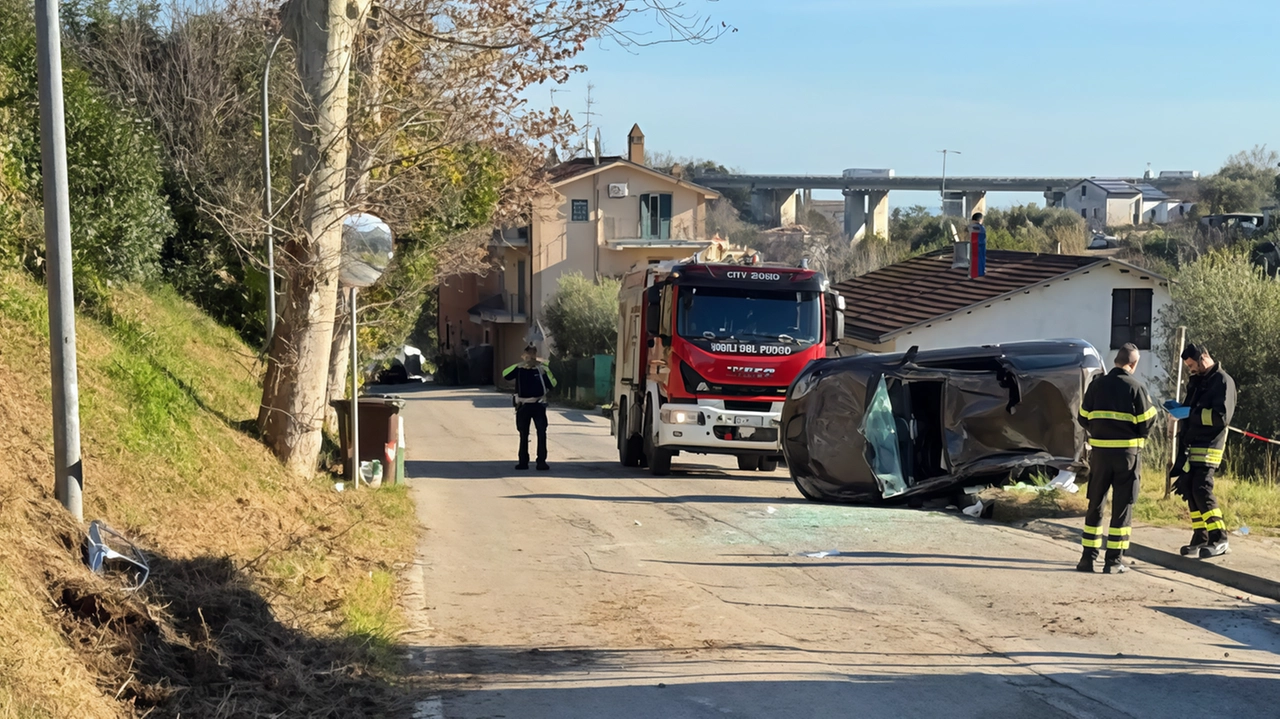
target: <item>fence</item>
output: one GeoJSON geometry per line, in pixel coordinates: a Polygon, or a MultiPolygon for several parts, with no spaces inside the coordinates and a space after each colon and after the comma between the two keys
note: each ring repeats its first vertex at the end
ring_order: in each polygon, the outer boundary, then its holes
{"type": "Polygon", "coordinates": [[[553,358],[549,364],[559,383],[556,394],[562,399],[581,404],[598,405],[608,403],[612,397],[613,385],[614,357],[610,355],[598,355],[589,358],[579,359],[553,358]]]}

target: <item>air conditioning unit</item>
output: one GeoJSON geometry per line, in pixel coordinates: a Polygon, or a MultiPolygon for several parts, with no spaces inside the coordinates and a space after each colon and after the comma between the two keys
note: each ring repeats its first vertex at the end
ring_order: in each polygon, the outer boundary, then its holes
{"type": "Polygon", "coordinates": [[[628,196],[628,183],[610,183],[608,186],[608,198],[624,198],[628,196]]]}

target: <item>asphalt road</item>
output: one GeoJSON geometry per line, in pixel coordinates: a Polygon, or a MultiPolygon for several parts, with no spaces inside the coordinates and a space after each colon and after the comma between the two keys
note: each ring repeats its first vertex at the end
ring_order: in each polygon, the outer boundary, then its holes
{"type": "Polygon", "coordinates": [[[979,718],[1272,717],[1280,715],[1280,612],[1274,604],[1152,566],[1118,576],[1073,572],[1079,549],[1067,543],[951,513],[813,504],[803,500],[784,474],[739,473],[726,459],[681,456],[667,479],[618,466],[607,419],[581,411],[551,410],[551,473],[514,471],[516,437],[509,397],[488,390],[428,388],[405,396],[410,483],[424,530],[417,561],[406,575],[411,651],[428,687],[414,716],[424,719],[624,717],[970,717],[979,718]]]}

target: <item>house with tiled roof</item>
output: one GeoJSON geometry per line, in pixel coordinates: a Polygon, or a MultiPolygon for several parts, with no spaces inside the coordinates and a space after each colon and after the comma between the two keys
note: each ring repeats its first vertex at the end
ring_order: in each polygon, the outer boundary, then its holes
{"type": "Polygon", "coordinates": [[[1061,206],[1081,215],[1091,229],[1100,230],[1104,228],[1147,223],[1162,224],[1184,217],[1190,206],[1147,183],[1137,183],[1120,179],[1091,178],[1080,182],[1066,191],[1061,202],[1061,206]]]}
{"type": "Polygon", "coordinates": [[[719,196],[718,192],[687,181],[681,173],[667,174],[644,165],[644,136],[637,124],[627,136],[627,156],[585,156],[558,163],[546,169],[548,192],[533,203],[529,225],[497,232],[490,246],[490,258],[495,270],[485,276],[447,277],[439,291],[438,330],[439,351],[450,354],[493,355],[493,366],[504,367],[516,361],[564,276],[575,271],[589,278],[618,277],[638,263],[654,263],[688,257],[711,244],[706,229],[707,203],[719,196]]]}
{"type": "MultiPolygon", "coordinates": [[[[1116,350],[1129,341],[1148,351],[1158,333],[1161,309],[1170,302],[1168,278],[1111,258],[992,250],[987,252],[985,277],[971,278],[966,262],[948,249],[904,261],[834,285],[846,302],[845,337],[841,354],[868,352],[901,352],[917,345],[921,350],[1048,339],[1083,339],[1093,344],[1108,367],[1116,350]]],[[[1161,385],[1166,361],[1146,351],[1138,373],[1154,391],[1161,385]]]]}

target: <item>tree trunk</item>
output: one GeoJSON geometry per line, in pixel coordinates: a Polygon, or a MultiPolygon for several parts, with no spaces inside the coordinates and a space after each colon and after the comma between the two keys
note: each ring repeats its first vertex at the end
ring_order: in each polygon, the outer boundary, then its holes
{"type": "Polygon", "coordinates": [[[368,11],[369,0],[291,0],[286,9],[286,31],[294,43],[302,89],[294,110],[296,131],[301,144],[294,169],[302,175],[301,226],[284,247],[284,266],[288,276],[285,304],[270,350],[259,423],[269,447],[293,474],[307,477],[314,472],[320,449],[338,288],[342,222],[346,213],[346,175],[348,160],[348,91],[355,32],[368,11]]]}
{"type": "MultiPolygon", "coordinates": [[[[361,81],[356,99],[358,107],[377,109],[370,121],[376,136],[381,127],[381,59],[387,38],[386,33],[381,32],[376,17],[370,21],[364,44],[355,57],[355,72],[361,81]]],[[[347,293],[340,290],[337,297],[338,311],[333,333],[328,375],[328,401],[344,399],[349,387],[351,329],[347,293]]],[[[367,141],[363,143],[358,130],[361,123],[357,118],[350,131],[350,146],[347,197],[349,203],[360,203],[366,195],[370,169],[375,159],[367,141]]],[[[338,431],[337,412],[327,404],[324,425],[327,431],[334,433],[338,431]]]]}
{"type": "Polygon", "coordinates": [[[329,403],[347,398],[346,394],[350,385],[350,311],[347,292],[340,291],[337,298],[338,306],[332,339],[328,378],[328,389],[324,425],[328,432],[335,435],[339,430],[336,412],[329,403]]]}

